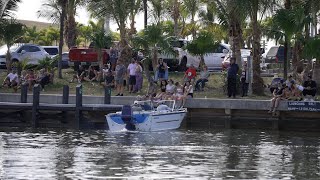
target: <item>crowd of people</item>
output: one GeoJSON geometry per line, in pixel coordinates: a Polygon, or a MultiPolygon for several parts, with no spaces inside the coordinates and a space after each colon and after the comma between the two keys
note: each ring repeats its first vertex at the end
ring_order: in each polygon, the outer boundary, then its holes
{"type": "Polygon", "coordinates": [[[304,81],[302,85],[300,85],[294,80],[292,75],[290,75],[286,81],[281,80],[277,87],[273,89],[273,97],[271,100],[271,104],[270,108],[269,113],[275,113],[280,101],[285,100],[300,101],[304,100],[305,101],[314,101],[315,96],[317,91],[317,85],[315,81],[313,80],[311,75],[308,75],[306,81],[304,81]]]}
{"type": "Polygon", "coordinates": [[[28,87],[29,91],[32,91],[32,87],[36,84],[39,84],[42,90],[43,92],[45,87],[49,83],[53,82],[53,75],[50,73],[45,69],[41,69],[38,71],[36,73],[34,69],[21,70],[21,75],[18,75],[17,70],[16,68],[12,68],[12,69],[5,78],[2,84],[2,87],[6,87],[11,88],[16,92],[22,85],[26,85],[28,87]]]}
{"type": "MultiPolygon", "coordinates": [[[[142,62],[133,57],[130,63],[127,67],[121,59],[110,60],[110,64],[106,65],[100,69],[99,67],[89,66],[87,69],[80,65],[70,82],[78,82],[76,83],[88,82],[95,86],[97,83],[105,87],[113,88],[116,92],[116,96],[123,96],[125,88],[131,94],[137,93],[141,94],[143,87],[143,67],[142,62]]],[[[193,98],[195,91],[204,91],[205,85],[209,80],[210,74],[205,64],[200,71],[198,79],[196,70],[192,63],[185,72],[182,79],[175,82],[169,78],[168,67],[167,63],[160,58],[154,72],[154,77],[149,81],[148,90],[146,93],[145,98],[156,101],[167,100],[174,100],[181,101],[183,106],[187,98],[193,98]]],[[[286,81],[281,81],[278,86],[272,89],[273,96],[269,113],[275,112],[281,100],[290,100],[299,101],[304,100],[313,101],[317,91],[317,85],[310,74],[306,80],[301,86],[294,80],[291,74],[286,81]]],[[[2,86],[12,88],[16,91],[23,85],[27,85],[30,91],[31,91],[34,84],[39,84],[43,91],[47,84],[53,82],[53,75],[44,69],[36,71],[33,69],[23,70],[18,76],[16,68],[12,68],[4,80],[2,86]]],[[[240,72],[239,67],[235,62],[235,58],[231,58],[229,67],[227,71],[227,97],[231,97],[235,98],[237,93],[237,84],[240,76],[241,96],[247,96],[248,90],[247,66],[244,64],[243,68],[240,72]]]]}

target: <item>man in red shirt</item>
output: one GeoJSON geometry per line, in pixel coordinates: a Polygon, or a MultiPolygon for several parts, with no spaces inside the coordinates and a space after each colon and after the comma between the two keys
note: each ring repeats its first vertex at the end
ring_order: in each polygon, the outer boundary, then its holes
{"type": "Polygon", "coordinates": [[[186,71],[184,75],[184,81],[191,81],[191,79],[195,79],[196,75],[197,75],[196,73],[196,69],[193,65],[192,63],[190,66],[186,71]]]}

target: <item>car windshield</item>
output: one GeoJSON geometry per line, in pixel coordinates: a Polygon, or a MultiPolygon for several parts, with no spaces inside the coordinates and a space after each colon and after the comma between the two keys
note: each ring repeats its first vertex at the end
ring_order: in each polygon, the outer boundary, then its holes
{"type": "Polygon", "coordinates": [[[50,55],[54,55],[58,54],[58,50],[59,49],[55,48],[44,47],[44,50],[50,55]]]}
{"type": "Polygon", "coordinates": [[[276,56],[277,54],[278,48],[280,47],[271,47],[267,54],[267,56],[276,56]]]}
{"type": "Polygon", "coordinates": [[[180,48],[184,47],[184,42],[182,40],[178,40],[176,41],[172,41],[171,43],[172,47],[180,48]]]}

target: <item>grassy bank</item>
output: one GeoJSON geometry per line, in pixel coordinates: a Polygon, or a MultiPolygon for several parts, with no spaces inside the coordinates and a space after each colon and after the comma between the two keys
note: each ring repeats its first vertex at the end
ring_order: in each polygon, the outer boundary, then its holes
{"type": "MultiPolygon", "coordinates": [[[[212,98],[225,98],[226,95],[223,89],[224,81],[223,77],[222,77],[221,73],[212,73],[206,86],[205,90],[201,92],[195,92],[194,95],[195,98],[205,98],[203,97],[212,98]]],[[[46,86],[45,91],[40,93],[47,94],[62,94],[63,85],[69,85],[70,89],[70,94],[75,94],[76,88],[77,83],[70,83],[70,79],[71,80],[74,73],[72,69],[63,69],[63,79],[57,78],[57,74],[55,74],[54,83],[46,86]]],[[[83,91],[84,95],[103,95],[103,87],[96,82],[94,84],[87,82],[83,82],[83,91]]],[[[169,77],[175,81],[182,82],[183,77],[183,73],[177,72],[170,72],[169,77]]],[[[128,91],[125,91],[124,96],[135,95],[143,95],[147,90],[148,86],[144,76],[143,90],[141,93],[133,94],[129,94],[128,91]]],[[[266,96],[255,96],[253,95],[245,98],[264,99],[270,99],[270,94],[266,88],[266,96]]],[[[10,89],[2,87],[0,89],[0,93],[14,93],[13,89],[10,89]]],[[[0,74],[1,84],[6,75],[6,71],[2,70],[0,74]]],[[[271,78],[264,78],[266,84],[270,84],[271,78]]],[[[112,95],[116,95],[116,93],[113,89],[112,95]]],[[[21,93],[19,89],[17,93],[21,93]]]]}

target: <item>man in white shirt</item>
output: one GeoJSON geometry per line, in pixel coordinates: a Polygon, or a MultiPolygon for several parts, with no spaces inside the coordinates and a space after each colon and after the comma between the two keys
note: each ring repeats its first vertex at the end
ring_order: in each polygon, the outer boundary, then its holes
{"type": "Polygon", "coordinates": [[[132,59],[130,64],[129,65],[127,69],[128,73],[127,73],[129,76],[129,93],[133,92],[133,87],[135,86],[136,82],[136,72],[137,66],[135,62],[135,59],[132,59]]]}
{"type": "Polygon", "coordinates": [[[15,90],[17,86],[19,82],[19,81],[17,73],[15,69],[11,69],[13,70],[8,74],[4,80],[3,84],[2,85],[2,86],[13,87],[15,90]]]}

